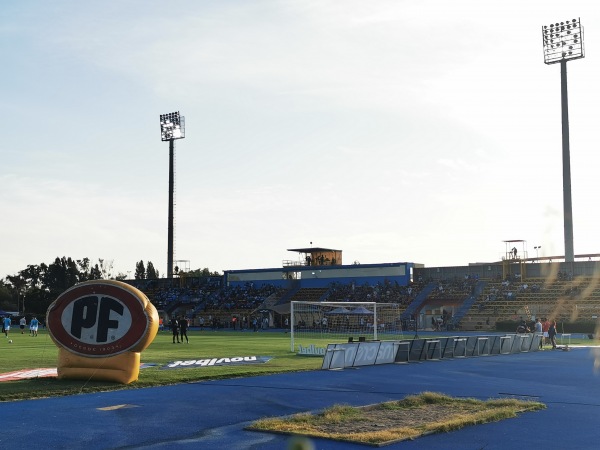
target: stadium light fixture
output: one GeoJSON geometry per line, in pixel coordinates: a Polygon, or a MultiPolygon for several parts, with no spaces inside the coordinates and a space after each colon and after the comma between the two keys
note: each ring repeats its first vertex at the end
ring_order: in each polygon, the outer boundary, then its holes
{"type": "Polygon", "coordinates": [[[169,141],[169,195],[168,218],[168,233],[167,278],[173,278],[174,244],[174,188],[175,182],[174,159],[175,147],[174,140],[185,138],[185,119],[178,111],[173,113],[161,114],[160,117],[161,141],[169,141]]]}
{"type": "Polygon", "coordinates": [[[180,139],[185,137],[185,118],[178,112],[169,113],[160,115],[161,141],[169,141],[173,139],[180,139]]]}
{"type": "Polygon", "coordinates": [[[564,60],[580,59],[584,57],[583,30],[579,18],[568,20],[563,22],[551,24],[542,28],[542,33],[544,52],[544,62],[547,64],[559,63],[564,60]]]}
{"type": "Polygon", "coordinates": [[[570,60],[584,58],[583,28],[578,18],[552,24],[542,27],[542,34],[545,64],[561,63],[561,98],[562,120],[562,149],[563,171],[563,196],[564,218],[565,262],[574,263],[573,226],[571,183],[570,156],[568,107],[567,70],[566,62],[570,60]]]}

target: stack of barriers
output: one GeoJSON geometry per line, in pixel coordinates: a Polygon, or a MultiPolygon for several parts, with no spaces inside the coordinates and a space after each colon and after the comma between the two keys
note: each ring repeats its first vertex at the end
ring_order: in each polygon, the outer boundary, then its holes
{"type": "Polygon", "coordinates": [[[488,356],[539,351],[541,335],[529,333],[524,334],[488,335],[456,336],[390,341],[368,341],[328,344],[323,360],[322,369],[330,370],[371,365],[418,362],[423,361],[439,361],[459,358],[488,356]]]}

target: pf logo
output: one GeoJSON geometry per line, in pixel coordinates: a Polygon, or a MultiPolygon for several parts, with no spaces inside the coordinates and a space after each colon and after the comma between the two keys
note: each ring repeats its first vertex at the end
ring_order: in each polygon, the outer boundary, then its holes
{"type": "Polygon", "coordinates": [[[109,339],[109,330],[111,335],[110,340],[120,339],[131,327],[132,323],[130,310],[118,299],[104,295],[89,295],[78,299],[67,305],[62,314],[61,323],[66,330],[70,323],[70,336],[88,344],[97,344],[106,343],[109,339]]]}
{"type": "MultiPolygon", "coordinates": [[[[149,345],[156,335],[158,328],[158,313],[145,294],[128,284],[112,280],[95,280],[79,284],[62,293],[50,306],[47,313],[47,324],[50,335],[59,348],[59,379],[61,375],[61,361],[65,369],[76,369],[73,377],[73,370],[62,370],[63,378],[78,378],[78,374],[86,377],[90,374],[84,368],[94,369],[94,375],[104,368],[110,369],[107,376],[95,376],[96,379],[115,379],[111,374],[114,370],[107,358],[116,358],[118,369],[123,370],[122,364],[128,365],[131,355],[137,355],[137,361],[130,364],[136,365],[135,380],[139,369],[139,353],[149,345]],[[93,364],[92,359],[102,359],[93,364]]],[[[122,381],[120,376],[117,381],[122,381]]]]}

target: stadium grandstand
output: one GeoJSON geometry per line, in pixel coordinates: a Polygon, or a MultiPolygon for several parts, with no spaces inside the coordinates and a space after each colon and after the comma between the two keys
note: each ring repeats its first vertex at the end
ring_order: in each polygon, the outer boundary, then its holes
{"type": "Polygon", "coordinates": [[[420,264],[408,262],[343,265],[341,250],[312,247],[288,250],[298,254],[298,259],[283,261],[281,267],[264,269],[226,270],[222,276],[188,277],[183,274],[171,279],[141,280],[127,281],[145,292],[165,319],[175,315],[187,316],[193,326],[217,329],[250,329],[285,328],[289,326],[291,301],[327,302],[373,302],[399,304],[403,329],[411,330],[514,331],[518,323],[543,318],[558,321],[570,331],[593,333],[600,313],[600,254],[575,255],[575,261],[567,264],[561,256],[528,258],[525,250],[520,256],[511,247],[497,262],[475,263],[465,266],[439,267],[428,268],[420,264]]]}

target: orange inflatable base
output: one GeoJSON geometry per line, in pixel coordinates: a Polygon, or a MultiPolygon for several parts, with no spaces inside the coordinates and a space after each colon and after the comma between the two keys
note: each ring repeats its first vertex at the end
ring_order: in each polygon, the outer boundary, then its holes
{"type": "Polygon", "coordinates": [[[140,352],[127,352],[113,356],[92,358],[77,355],[59,347],[58,364],[57,372],[59,379],[70,379],[104,381],[110,381],[124,384],[128,384],[137,380],[139,376],[140,358],[140,352]]]}

